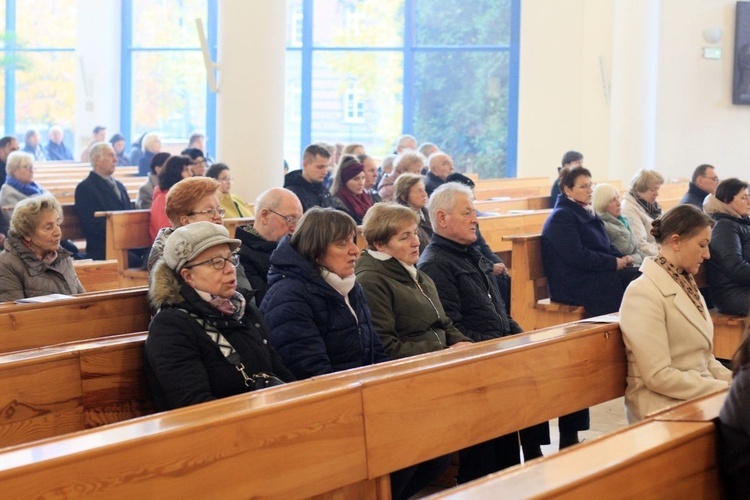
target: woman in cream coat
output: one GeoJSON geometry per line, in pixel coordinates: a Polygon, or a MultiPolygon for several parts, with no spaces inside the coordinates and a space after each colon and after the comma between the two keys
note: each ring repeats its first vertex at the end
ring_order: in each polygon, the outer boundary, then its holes
{"type": "Polygon", "coordinates": [[[628,421],[633,423],[656,411],[728,387],[732,373],[713,357],[713,325],[709,312],[693,278],[704,259],[709,259],[708,243],[711,237],[712,219],[691,205],[680,205],[653,222],[652,233],[661,248],[656,257],[645,259],[641,268],[642,276],[630,284],[625,293],[620,311],[620,324],[626,348],[628,363],[627,383],[625,402],[628,421]]]}
{"type": "Polygon", "coordinates": [[[653,221],[661,215],[662,210],[657,201],[659,189],[664,182],[663,176],[654,170],[643,169],[637,172],[631,181],[629,192],[624,195],[623,199],[622,214],[628,221],[629,227],[636,239],[640,252],[647,256],[653,256],[657,254],[658,250],[657,242],[650,231],[653,221]]]}

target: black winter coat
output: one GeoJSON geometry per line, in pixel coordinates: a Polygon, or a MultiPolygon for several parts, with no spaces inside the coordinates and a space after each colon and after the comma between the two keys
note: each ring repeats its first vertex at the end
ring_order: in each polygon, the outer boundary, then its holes
{"type": "Polygon", "coordinates": [[[256,304],[261,304],[268,287],[268,273],[270,266],[270,258],[272,253],[276,248],[277,242],[269,241],[264,239],[250,230],[249,226],[247,229],[243,228],[238,228],[236,232],[235,237],[240,240],[242,244],[239,250],[240,261],[244,269],[245,274],[253,290],[255,290],[255,300],[256,304]]]}
{"type": "MultiPolygon", "coordinates": [[[[198,321],[188,313],[193,313],[219,331],[238,353],[248,375],[262,372],[271,373],[287,382],[294,381],[294,377],[267,341],[268,328],[258,309],[248,300],[243,318],[239,321],[227,317],[199,297],[195,290],[183,282],[173,286],[163,294],[171,297],[165,302],[153,299],[153,288],[163,286],[164,281],[155,276],[152,285],[152,305],[161,308],[151,321],[145,347],[145,364],[155,406],[158,412],[200,403],[247,392],[252,390],[245,385],[243,377],[228,360],[198,321]]],[[[161,261],[155,269],[155,273],[165,272],[166,266],[161,261]]],[[[169,283],[178,283],[174,277],[169,283]]]]}
{"type": "Polygon", "coordinates": [[[435,234],[419,260],[418,268],[433,279],[446,314],[463,334],[475,341],[483,341],[518,333],[523,331],[517,323],[507,315],[505,306],[498,289],[497,282],[492,271],[492,264],[473,246],[462,245],[435,234]]]}
{"type": "Polygon", "coordinates": [[[75,209],[78,215],[82,229],[86,237],[86,257],[96,260],[106,260],[106,217],[94,217],[95,211],[116,211],[133,209],[126,187],[120,182],[115,180],[121,197],[116,195],[110,184],[104,178],[92,171],[89,176],[78,184],[75,190],[75,209]]]}
{"type": "Polygon", "coordinates": [[[285,175],[284,187],[295,193],[301,202],[304,212],[315,206],[319,206],[323,208],[332,207],[331,195],[327,188],[321,183],[313,183],[309,182],[302,177],[302,170],[294,170],[285,175]]]}
{"type": "Polygon", "coordinates": [[[734,217],[723,213],[716,213],[711,216],[717,221],[712,230],[712,238],[709,244],[711,258],[706,261],[706,275],[712,300],[717,309],[722,313],[747,316],[750,311],[750,219],[734,217]]]}
{"type": "Polygon", "coordinates": [[[320,275],[320,271],[295,251],[289,243],[290,237],[285,235],[271,257],[271,267],[268,277],[268,290],[260,307],[271,330],[270,341],[282,358],[285,364],[298,379],[364,366],[389,360],[372,325],[370,312],[361,286],[357,283],[349,294],[348,299],[357,316],[356,320],[341,294],[329,285],[320,275]]]}
{"type": "Polygon", "coordinates": [[[699,188],[694,184],[690,181],[688,190],[679,203],[683,204],[690,204],[695,206],[701,210],[703,210],[703,203],[705,199],[709,193],[704,191],[699,188]]]}

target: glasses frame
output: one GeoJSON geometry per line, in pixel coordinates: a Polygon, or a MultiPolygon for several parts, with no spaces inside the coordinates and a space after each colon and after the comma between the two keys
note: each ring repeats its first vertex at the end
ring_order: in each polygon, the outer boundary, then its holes
{"type": "Polygon", "coordinates": [[[218,213],[220,217],[224,217],[226,213],[226,210],[222,208],[217,208],[219,209],[211,209],[188,213],[188,216],[203,215],[209,215],[210,213],[210,217],[213,218],[214,214],[218,213]]]}
{"type": "Polygon", "coordinates": [[[289,226],[295,225],[299,222],[299,218],[298,218],[294,216],[286,216],[279,213],[273,210],[269,209],[266,209],[270,212],[284,219],[288,227],[289,226]]]}
{"type": "Polygon", "coordinates": [[[216,270],[224,270],[228,261],[235,269],[239,264],[239,255],[236,253],[234,253],[228,258],[217,256],[207,260],[203,261],[190,265],[185,265],[183,269],[191,269],[198,266],[203,265],[207,263],[211,263],[212,267],[216,270]],[[222,262],[219,265],[218,262],[222,262]]]}

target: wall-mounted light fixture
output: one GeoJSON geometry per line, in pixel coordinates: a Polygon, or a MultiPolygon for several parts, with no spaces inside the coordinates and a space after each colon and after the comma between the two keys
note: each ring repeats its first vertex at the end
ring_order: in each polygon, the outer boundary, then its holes
{"type": "MultiPolygon", "coordinates": [[[[720,43],[723,37],[723,29],[719,27],[715,27],[713,28],[708,28],[703,30],[702,34],[705,42],[710,45],[715,45],[720,43]]],[[[703,57],[706,59],[712,59],[716,60],[721,59],[722,53],[721,47],[715,47],[703,47],[703,57]]]]}

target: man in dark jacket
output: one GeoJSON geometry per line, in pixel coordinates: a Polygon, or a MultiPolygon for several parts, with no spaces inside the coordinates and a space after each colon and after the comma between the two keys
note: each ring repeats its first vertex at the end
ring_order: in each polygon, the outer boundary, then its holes
{"type": "Polygon", "coordinates": [[[447,178],[454,172],[454,164],[452,159],[448,154],[441,152],[435,152],[429,158],[429,170],[426,175],[425,184],[426,192],[430,195],[441,185],[446,182],[447,178]]]}
{"type": "Polygon", "coordinates": [[[293,233],[299,220],[303,214],[302,207],[298,198],[293,192],[283,188],[272,188],[261,194],[255,202],[255,220],[253,225],[244,227],[238,229],[235,236],[242,242],[239,252],[241,263],[252,288],[256,292],[254,297],[256,304],[260,305],[267,291],[268,274],[271,255],[276,248],[278,242],[283,236],[293,233]]]}
{"type": "Polygon", "coordinates": [[[331,206],[331,194],[322,183],[326,176],[328,164],[331,156],[328,150],[320,145],[312,144],[307,147],[304,152],[302,169],[289,172],[285,177],[284,188],[288,189],[297,195],[305,212],[315,206],[326,208],[331,206]]]}
{"type": "Polygon", "coordinates": [[[101,142],[90,147],[90,156],[93,169],[87,178],[79,183],[75,191],[75,208],[80,220],[81,226],[86,237],[86,251],[87,257],[96,260],[104,260],[106,256],[106,219],[102,217],[95,217],[94,212],[101,211],[132,210],[132,205],[127,190],[124,185],[113,177],[117,160],[114,150],[109,143],[101,142]]]}
{"type": "Polygon", "coordinates": [[[707,164],[702,164],[695,169],[687,192],[680,201],[681,204],[692,204],[703,211],[703,202],[709,194],[714,194],[719,182],[719,178],[714,167],[707,164]]]}
{"type": "MultiPolygon", "coordinates": [[[[580,152],[574,151],[567,151],[562,158],[560,167],[558,167],[558,175],[561,169],[566,167],[571,168],[582,166],[584,157],[580,152]]],[[[557,198],[560,193],[560,189],[557,178],[555,178],[552,183],[550,196],[552,207],[556,202],[557,198]]]]}
{"type": "Polygon", "coordinates": [[[63,141],[64,135],[62,127],[56,125],[51,127],[48,133],[49,141],[45,147],[45,155],[49,161],[73,161],[73,157],[72,152],[68,149],[63,141]]]}
{"type": "MultiPolygon", "coordinates": [[[[477,219],[472,201],[473,196],[469,187],[455,183],[446,183],[436,189],[429,201],[428,208],[434,231],[432,240],[419,260],[418,268],[431,277],[435,284],[441,302],[447,315],[462,333],[476,342],[494,339],[522,332],[521,327],[508,315],[493,273],[493,266],[474,245],[477,238],[477,219]]],[[[471,447],[461,451],[459,475],[458,480],[462,483],[519,463],[518,434],[512,433],[471,447]]],[[[549,444],[549,428],[547,422],[521,431],[525,459],[541,456],[540,444],[549,444]]]]}

